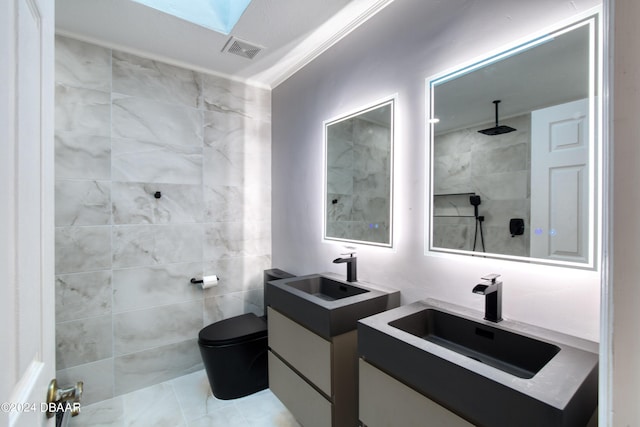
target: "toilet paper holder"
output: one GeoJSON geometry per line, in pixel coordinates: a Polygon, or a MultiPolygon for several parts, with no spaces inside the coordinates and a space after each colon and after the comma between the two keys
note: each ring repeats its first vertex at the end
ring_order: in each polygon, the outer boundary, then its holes
{"type": "Polygon", "coordinates": [[[219,281],[219,277],[216,275],[204,275],[200,278],[191,278],[190,282],[201,288],[205,290],[218,285],[219,281]]]}
{"type": "MultiPolygon", "coordinates": [[[[200,284],[204,283],[204,279],[202,278],[195,278],[195,277],[190,279],[190,283],[195,284],[200,284]]],[[[219,279],[220,281],[220,277],[216,275],[214,275],[218,281],[219,279]]]]}

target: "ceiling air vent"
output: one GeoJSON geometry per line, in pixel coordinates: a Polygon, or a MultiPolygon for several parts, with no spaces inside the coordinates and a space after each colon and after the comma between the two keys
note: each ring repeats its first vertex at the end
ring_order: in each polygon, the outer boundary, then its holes
{"type": "Polygon", "coordinates": [[[232,36],[227,42],[221,52],[228,52],[245,58],[252,59],[262,50],[262,47],[254,45],[242,40],[236,38],[232,36]]]}

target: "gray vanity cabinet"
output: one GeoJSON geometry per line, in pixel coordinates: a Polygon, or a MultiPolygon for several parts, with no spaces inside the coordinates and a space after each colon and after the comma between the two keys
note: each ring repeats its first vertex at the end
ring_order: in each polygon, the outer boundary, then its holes
{"type": "Polygon", "coordinates": [[[329,340],[321,337],[270,307],[268,307],[269,365],[269,386],[272,391],[284,404],[301,424],[306,427],[355,427],[357,423],[357,339],[355,330],[333,337],[329,340]]]}
{"type": "MultiPolygon", "coordinates": [[[[365,361],[360,358],[359,363],[359,419],[364,427],[413,426],[438,427],[471,427],[475,426],[454,413],[365,361]]],[[[597,410],[585,427],[598,427],[598,422],[597,410]]]]}
{"type": "Polygon", "coordinates": [[[359,417],[361,422],[367,427],[407,426],[444,427],[473,427],[473,425],[452,412],[378,369],[360,358],[359,365],[359,386],[360,390],[359,401],[360,412],[359,417]]]}

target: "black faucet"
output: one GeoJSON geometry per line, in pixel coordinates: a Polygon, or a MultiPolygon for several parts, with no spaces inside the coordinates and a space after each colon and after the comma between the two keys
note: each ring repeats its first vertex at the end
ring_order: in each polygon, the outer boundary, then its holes
{"type": "Polygon", "coordinates": [[[479,284],[474,287],[472,292],[478,294],[485,296],[485,315],[484,319],[493,322],[497,323],[503,320],[501,315],[502,301],[502,283],[495,280],[501,275],[495,274],[489,274],[481,279],[491,281],[487,284],[479,284]]]}
{"type": "Polygon", "coordinates": [[[349,253],[350,256],[346,258],[338,258],[332,261],[335,263],[347,263],[347,282],[357,282],[357,266],[356,262],[357,258],[353,256],[353,253],[349,253]]]}

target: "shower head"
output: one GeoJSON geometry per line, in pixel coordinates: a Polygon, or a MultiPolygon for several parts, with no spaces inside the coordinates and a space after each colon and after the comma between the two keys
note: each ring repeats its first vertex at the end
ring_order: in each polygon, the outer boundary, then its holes
{"type": "Polygon", "coordinates": [[[478,195],[471,195],[469,199],[470,199],[470,203],[473,207],[474,205],[474,215],[477,219],[478,217],[478,207],[481,203],[481,197],[478,195]]]}
{"type": "Polygon", "coordinates": [[[500,125],[502,126],[497,126],[490,128],[482,130],[479,130],[478,132],[486,135],[493,136],[508,133],[517,130],[513,128],[505,125],[500,125]]]}
{"type": "Polygon", "coordinates": [[[502,101],[498,100],[494,100],[493,102],[495,105],[495,127],[479,130],[478,132],[486,135],[493,136],[507,133],[511,132],[516,131],[516,129],[505,125],[499,125],[498,114],[498,104],[502,101]]]}

